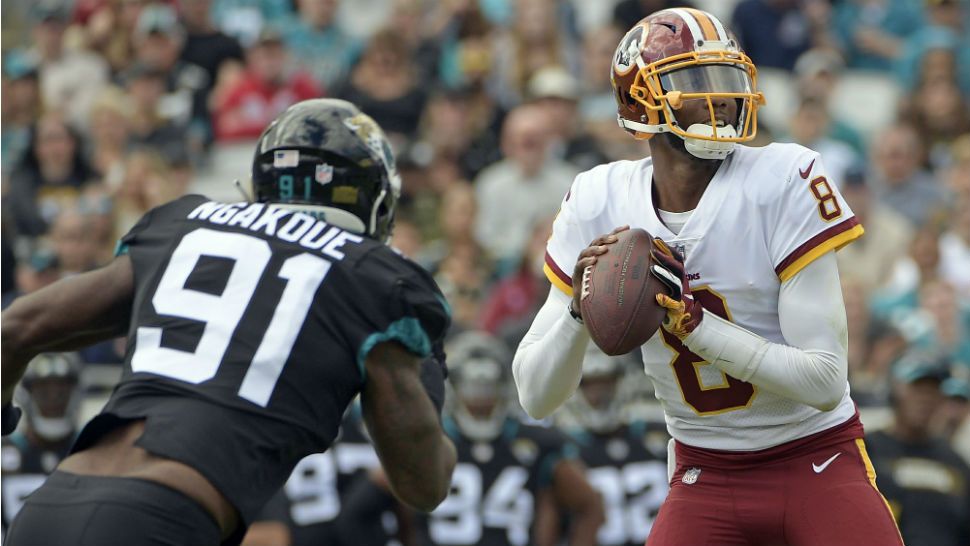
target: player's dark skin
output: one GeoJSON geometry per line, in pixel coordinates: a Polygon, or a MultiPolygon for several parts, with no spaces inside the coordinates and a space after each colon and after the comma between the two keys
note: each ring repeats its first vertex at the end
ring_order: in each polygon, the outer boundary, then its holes
{"type": "MultiPolygon", "coordinates": [[[[649,142],[653,166],[654,205],[660,209],[670,212],[685,212],[695,209],[708,185],[721,165],[722,160],[707,160],[696,157],[687,152],[683,139],[670,133],[654,134],[649,142]]],[[[610,233],[596,238],[580,253],[572,276],[574,287],[571,306],[575,313],[581,315],[579,282],[586,268],[595,264],[598,256],[605,254],[609,245],[617,241],[616,234],[629,228],[629,226],[619,226],[610,233]]],[[[676,114],[677,120],[681,127],[688,127],[695,123],[710,123],[710,113],[706,99],[684,100],[676,114]]],[[[738,105],[734,99],[722,98],[711,98],[717,120],[734,124],[738,114],[738,105]]]]}
{"type": "MultiPolygon", "coordinates": [[[[395,342],[377,344],[365,361],[368,381],[361,396],[365,419],[392,488],[403,502],[428,512],[439,504],[447,494],[456,458],[455,448],[441,430],[437,414],[420,381],[420,360],[395,342]]],[[[2,315],[2,403],[8,402],[29,361],[39,353],[73,350],[127,334],[130,322],[134,291],[134,275],[130,258],[122,255],[103,268],[66,279],[16,300],[2,315]]],[[[239,525],[239,515],[230,502],[200,473],[188,465],[154,455],[135,445],[145,427],[144,420],[136,420],[117,428],[101,437],[96,444],[63,460],[57,469],[75,474],[135,478],[157,482],[183,493],[203,506],[216,520],[225,539],[239,525]]]]}

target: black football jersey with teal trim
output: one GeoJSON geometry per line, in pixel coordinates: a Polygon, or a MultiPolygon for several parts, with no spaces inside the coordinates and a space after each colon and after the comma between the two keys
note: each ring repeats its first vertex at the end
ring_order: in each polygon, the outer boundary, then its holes
{"type": "Polygon", "coordinates": [[[3,438],[0,450],[0,466],[2,470],[2,526],[5,531],[22,506],[25,498],[42,484],[68,452],[73,438],[68,439],[52,446],[43,447],[33,444],[20,432],[15,432],[9,436],[3,438]]]}
{"type": "Polygon", "coordinates": [[[575,458],[577,454],[575,447],[564,434],[555,429],[526,425],[512,419],[507,420],[500,436],[490,442],[475,442],[462,435],[454,421],[445,419],[446,430],[456,445],[458,461],[453,475],[449,496],[426,518],[422,518],[418,526],[425,543],[439,545],[519,546],[531,543],[536,498],[539,492],[551,486],[555,465],[564,458],[575,458]]]}
{"type": "Polygon", "coordinates": [[[186,463],[200,471],[233,503],[248,524],[268,499],[281,488],[298,461],[311,453],[324,452],[335,438],[346,407],[365,384],[364,361],[369,350],[382,341],[395,340],[419,356],[427,356],[449,326],[449,317],[442,297],[430,275],[383,244],[327,224],[307,214],[258,203],[221,204],[199,196],[187,196],[148,212],[121,241],[120,251],[129,254],[134,268],[135,290],[123,378],[101,414],[85,428],[74,449],[82,450],[120,419],[147,418],[146,431],[137,444],[155,454],[186,463]]]}
{"type": "Polygon", "coordinates": [[[636,422],[631,424],[625,424],[613,432],[605,434],[594,434],[584,430],[570,431],[570,436],[578,443],[580,456],[587,468],[586,477],[603,498],[606,519],[597,534],[597,544],[608,546],[622,545],[637,546],[643,545],[669,489],[666,461],[666,452],[669,436],[664,425],[636,422]]]}
{"type": "Polygon", "coordinates": [[[876,485],[891,507],[906,546],[953,546],[970,544],[970,467],[942,438],[931,438],[924,442],[904,443],[883,430],[866,434],[865,444],[876,474],[876,485]]]}

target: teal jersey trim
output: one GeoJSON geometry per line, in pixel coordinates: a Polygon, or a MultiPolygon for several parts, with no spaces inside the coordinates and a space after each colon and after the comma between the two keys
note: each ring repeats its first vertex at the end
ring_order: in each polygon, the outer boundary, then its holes
{"type": "Polygon", "coordinates": [[[117,257],[129,253],[129,245],[120,240],[118,240],[115,247],[114,252],[114,257],[117,257]]]}
{"type": "Polygon", "coordinates": [[[364,363],[368,354],[377,344],[392,340],[398,341],[410,350],[423,358],[431,353],[431,341],[416,317],[405,317],[390,324],[386,331],[373,333],[366,338],[358,351],[357,362],[362,378],[366,379],[364,363]]]}
{"type": "Polygon", "coordinates": [[[435,294],[435,296],[441,304],[449,318],[453,316],[452,308],[445,298],[439,294],[435,294]]]}

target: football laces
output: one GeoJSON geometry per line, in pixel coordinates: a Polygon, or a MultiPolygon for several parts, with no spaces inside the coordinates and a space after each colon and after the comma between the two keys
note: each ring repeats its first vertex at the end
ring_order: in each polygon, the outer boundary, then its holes
{"type": "Polygon", "coordinates": [[[581,300],[586,298],[590,293],[589,289],[591,278],[592,266],[587,266],[583,272],[581,286],[581,300]]]}

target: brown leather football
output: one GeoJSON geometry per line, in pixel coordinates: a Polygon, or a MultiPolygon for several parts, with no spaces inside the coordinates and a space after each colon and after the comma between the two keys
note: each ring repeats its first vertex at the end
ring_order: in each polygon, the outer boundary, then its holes
{"type": "Polygon", "coordinates": [[[608,252],[598,257],[596,264],[585,271],[581,283],[581,311],[584,322],[593,340],[602,351],[609,355],[619,355],[628,353],[643,344],[653,336],[660,327],[667,312],[655,302],[656,293],[666,293],[666,289],[659,280],[650,273],[649,269],[653,262],[651,251],[653,247],[652,236],[643,229],[630,229],[617,234],[618,241],[608,246],[608,252]]]}

